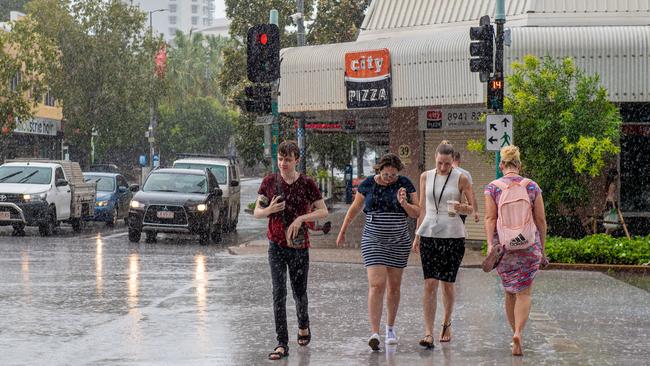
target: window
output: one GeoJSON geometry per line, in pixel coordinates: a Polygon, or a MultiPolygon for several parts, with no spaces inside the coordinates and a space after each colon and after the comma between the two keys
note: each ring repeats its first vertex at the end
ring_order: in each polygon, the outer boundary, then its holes
{"type": "Polygon", "coordinates": [[[177,17],[175,16],[170,16],[169,18],[169,22],[171,25],[175,25],[177,21],[177,17]]]}
{"type": "Polygon", "coordinates": [[[129,186],[126,180],[123,176],[117,176],[117,183],[118,187],[126,187],[128,188],[129,186]]]}
{"type": "Polygon", "coordinates": [[[14,76],[11,81],[11,90],[15,92],[17,90],[22,78],[21,73],[19,70],[14,76]]]}
{"type": "Polygon", "coordinates": [[[59,180],[60,179],[64,179],[65,181],[65,176],[63,172],[62,168],[58,167],[55,172],[55,182],[59,180]]]}
{"type": "Polygon", "coordinates": [[[169,9],[170,13],[175,13],[177,10],[177,4],[169,4],[169,9]]]}
{"type": "Polygon", "coordinates": [[[169,35],[172,37],[176,34],[177,28],[173,27],[170,27],[169,30],[169,35]]]}
{"type": "Polygon", "coordinates": [[[191,19],[192,26],[193,25],[198,25],[198,17],[193,16],[191,19]]]}
{"type": "Polygon", "coordinates": [[[192,14],[196,14],[198,11],[198,5],[193,5],[191,6],[192,14]]]}
{"type": "Polygon", "coordinates": [[[44,103],[45,105],[54,107],[56,102],[56,100],[52,95],[52,94],[51,90],[48,90],[45,96],[45,100],[44,103]]]}

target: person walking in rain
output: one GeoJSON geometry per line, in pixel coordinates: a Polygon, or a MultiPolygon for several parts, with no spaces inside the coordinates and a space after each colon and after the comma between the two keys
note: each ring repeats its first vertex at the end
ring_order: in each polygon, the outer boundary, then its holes
{"type": "Polygon", "coordinates": [[[547,227],[541,188],[533,181],[522,177],[519,173],[522,166],[519,149],[515,146],[508,146],[501,149],[501,160],[499,167],[505,176],[485,186],[485,229],[489,254],[499,245],[504,246],[502,256],[496,265],[505,293],[505,311],[508,322],[513,332],[512,341],[512,355],[523,356],[523,330],[530,313],[532,298],[532,284],[540,265],[545,266],[548,262],[544,254],[547,227]],[[525,200],[518,207],[514,194],[516,189],[525,200]],[[517,231],[509,230],[517,227],[517,231]],[[526,231],[528,235],[521,235],[526,231]]]}
{"type": "Polygon", "coordinates": [[[387,289],[387,320],[385,338],[386,344],[395,344],[399,341],[394,327],[400,300],[400,289],[403,271],[406,266],[410,250],[410,237],[407,220],[407,216],[415,218],[420,214],[415,189],[409,178],[398,175],[404,166],[397,155],[390,153],[383,156],[375,167],[376,174],[365,179],[359,186],[354,200],[345,217],[336,242],[340,248],[345,242],[346,229],[363,208],[366,218],[361,241],[361,252],[366,269],[369,287],[368,296],[368,314],[371,327],[371,335],[367,343],[373,351],[379,350],[380,339],[379,334],[384,298],[387,289]]]}
{"type": "Polygon", "coordinates": [[[299,328],[297,339],[298,345],[305,346],[310,343],[311,333],[308,312],[307,288],[309,265],[309,236],[304,223],[327,217],[328,211],[321,194],[314,180],[297,172],[296,167],[300,157],[300,151],[295,141],[285,141],[279,145],[277,158],[279,173],[267,175],[263,180],[258,191],[259,196],[254,211],[254,218],[269,218],[267,236],[269,240],[268,254],[273,290],[273,307],[278,345],[267,357],[272,360],[281,359],[289,355],[287,320],[286,315],[286,276],[288,271],[296,307],[299,328]]]}
{"type": "Polygon", "coordinates": [[[420,254],[424,278],[423,311],[425,335],[419,342],[422,347],[434,348],[433,327],[437,305],[437,293],[440,282],[442,282],[442,301],[444,308],[444,313],[439,342],[447,342],[451,341],[451,320],[455,297],[454,283],[465,251],[464,243],[466,234],[464,225],[459,214],[470,215],[473,210],[472,205],[459,203],[462,194],[466,196],[469,203],[475,200],[468,178],[452,165],[454,151],[452,145],[446,140],[440,143],[436,150],[436,168],[422,173],[419,182],[420,204],[424,213],[419,216],[416,234],[413,244],[413,251],[420,254]]]}
{"type": "MultiPolygon", "coordinates": [[[[467,177],[469,181],[470,187],[469,189],[473,192],[473,181],[472,176],[469,171],[465,169],[460,167],[461,161],[461,155],[459,151],[454,151],[452,167],[456,169],[462,173],[467,177]]],[[[476,196],[474,195],[475,198],[473,202],[470,202],[474,210],[474,220],[477,224],[480,219],[478,209],[478,205],[476,200],[476,196]]],[[[461,213],[460,217],[464,224],[465,223],[467,215],[462,215],[461,213]]]]}

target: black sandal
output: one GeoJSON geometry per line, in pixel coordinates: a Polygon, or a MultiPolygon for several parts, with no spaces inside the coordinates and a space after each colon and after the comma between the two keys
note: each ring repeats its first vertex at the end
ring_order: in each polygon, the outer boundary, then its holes
{"type": "Polygon", "coordinates": [[[289,356],[289,349],[287,345],[279,344],[274,350],[273,352],[269,353],[268,358],[270,360],[279,360],[288,356],[289,356]],[[282,347],[283,351],[278,351],[278,349],[281,349],[282,347]]]}
{"type": "Polygon", "coordinates": [[[428,334],[427,334],[420,340],[419,345],[428,349],[433,349],[434,347],[434,339],[432,335],[428,334]],[[426,340],[429,338],[432,340],[430,342],[426,340]]]}
{"type": "Polygon", "coordinates": [[[301,346],[306,346],[310,343],[311,339],[311,332],[310,327],[306,327],[308,328],[302,329],[299,330],[305,330],[305,329],[309,332],[308,333],[307,335],[302,335],[299,333],[298,332],[297,339],[297,343],[301,346]]]}

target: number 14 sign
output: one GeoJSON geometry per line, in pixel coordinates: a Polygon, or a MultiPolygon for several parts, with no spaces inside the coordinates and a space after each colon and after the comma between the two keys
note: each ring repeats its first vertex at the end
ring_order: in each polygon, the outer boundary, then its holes
{"type": "Polygon", "coordinates": [[[512,115],[487,115],[486,122],[486,150],[491,151],[498,151],[503,147],[513,144],[513,119],[512,115]]]}

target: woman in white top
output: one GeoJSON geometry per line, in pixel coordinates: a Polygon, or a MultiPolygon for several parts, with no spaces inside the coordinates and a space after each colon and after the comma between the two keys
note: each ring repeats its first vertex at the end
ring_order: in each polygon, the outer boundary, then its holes
{"type": "Polygon", "coordinates": [[[473,210],[471,205],[459,203],[461,196],[465,195],[469,202],[474,202],[475,198],[467,177],[452,167],[454,150],[451,144],[445,140],[436,148],[436,168],[421,174],[419,190],[420,194],[419,200],[420,207],[424,208],[425,215],[419,214],[415,239],[413,243],[413,250],[420,253],[425,283],[424,287],[423,304],[425,335],[420,342],[421,347],[434,348],[433,325],[437,304],[437,292],[439,281],[442,281],[442,300],[444,307],[443,322],[439,342],[447,342],[451,340],[451,318],[454,301],[454,282],[465,251],[464,244],[466,234],[464,225],[459,214],[470,215],[473,210]]]}

